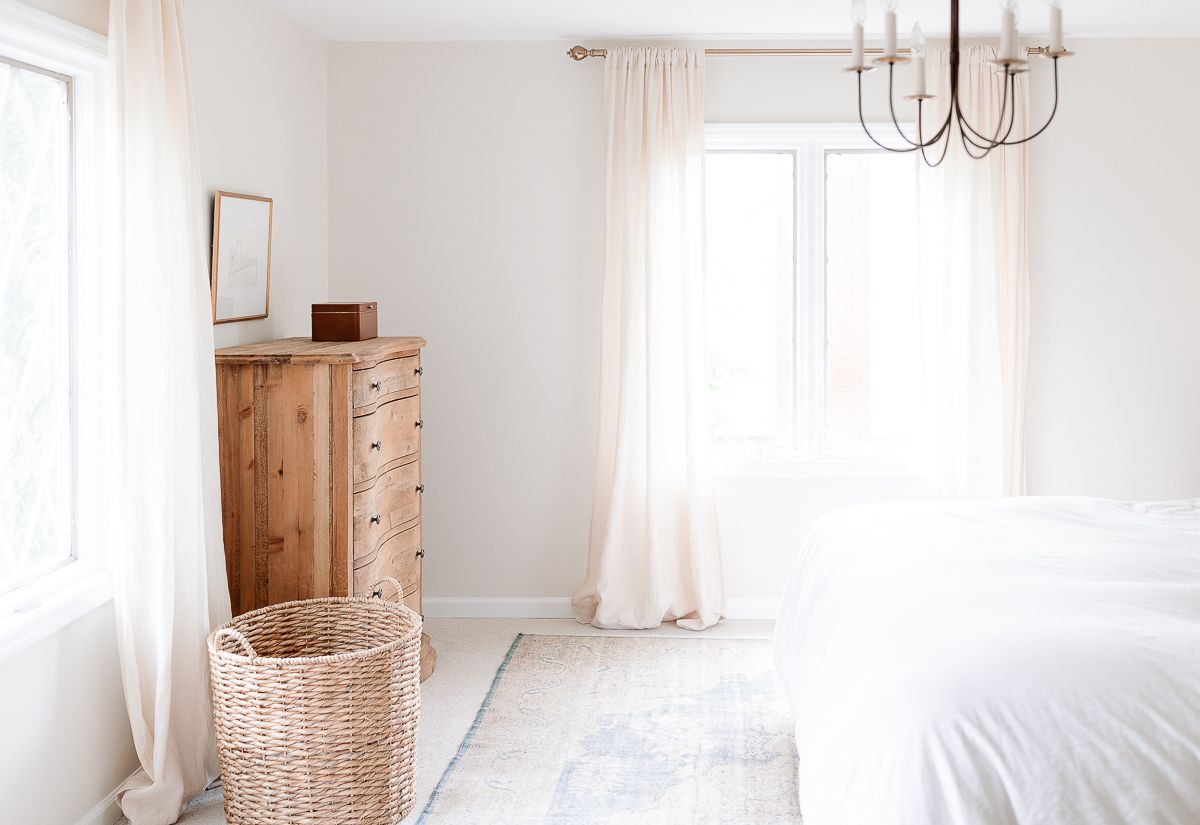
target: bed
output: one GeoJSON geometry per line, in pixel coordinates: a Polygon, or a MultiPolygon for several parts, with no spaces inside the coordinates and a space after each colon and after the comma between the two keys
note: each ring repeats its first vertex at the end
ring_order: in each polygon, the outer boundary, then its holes
{"type": "Polygon", "coordinates": [[[901,504],[845,508],[825,517],[809,535],[790,579],[776,629],[775,661],[795,713],[800,799],[805,825],[1197,825],[1200,821],[1200,500],[1137,504],[1087,498],[1037,498],[982,502],[901,504]]]}

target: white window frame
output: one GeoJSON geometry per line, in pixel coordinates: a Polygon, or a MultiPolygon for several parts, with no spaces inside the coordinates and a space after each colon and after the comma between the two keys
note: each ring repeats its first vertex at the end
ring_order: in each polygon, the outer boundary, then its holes
{"type": "Polygon", "coordinates": [[[102,171],[106,144],[105,103],[107,39],[99,34],[13,0],[0,0],[0,56],[71,78],[72,160],[70,287],[72,340],[70,388],[73,449],[72,486],[73,553],[70,561],[0,596],[0,661],[50,635],[111,599],[112,590],[102,532],[103,504],[94,497],[95,483],[88,478],[103,462],[100,452],[106,442],[105,423],[75,414],[104,383],[104,377],[95,373],[91,359],[99,356],[91,346],[76,348],[73,342],[98,340],[112,284],[107,283],[102,171]],[[76,312],[76,307],[87,307],[87,312],[76,312]]]}
{"type": "MultiPolygon", "coordinates": [[[[860,123],[710,123],[705,126],[705,152],[772,152],[793,154],[795,166],[793,355],[795,367],[793,400],[797,446],[794,453],[762,458],[726,457],[717,452],[713,468],[720,477],[917,478],[921,475],[911,462],[881,456],[833,454],[824,449],[824,426],[826,395],[825,240],[825,186],[804,186],[805,181],[825,181],[826,155],[832,152],[882,151],[865,133],[860,123]]],[[[891,124],[867,124],[873,135],[895,136],[895,127],[891,124]]],[[[912,135],[908,125],[904,125],[906,135],[912,135]]]]}

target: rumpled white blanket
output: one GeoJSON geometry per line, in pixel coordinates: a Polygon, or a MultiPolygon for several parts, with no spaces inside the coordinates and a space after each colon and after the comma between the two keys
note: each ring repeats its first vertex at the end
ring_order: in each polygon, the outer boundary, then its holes
{"type": "Polygon", "coordinates": [[[795,711],[801,807],[806,825],[1197,825],[1200,821],[1200,500],[1135,504],[1090,498],[1026,498],[981,502],[886,505],[840,509],[821,521],[807,539],[789,582],[776,631],[776,662],[795,711]]]}

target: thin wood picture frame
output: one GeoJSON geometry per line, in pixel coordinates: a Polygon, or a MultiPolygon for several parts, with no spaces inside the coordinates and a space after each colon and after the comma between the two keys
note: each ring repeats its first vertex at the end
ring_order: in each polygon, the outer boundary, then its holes
{"type": "Polygon", "coordinates": [[[213,325],[265,318],[269,315],[271,254],[273,226],[273,199],[266,197],[217,190],[214,197],[211,284],[213,325]]]}

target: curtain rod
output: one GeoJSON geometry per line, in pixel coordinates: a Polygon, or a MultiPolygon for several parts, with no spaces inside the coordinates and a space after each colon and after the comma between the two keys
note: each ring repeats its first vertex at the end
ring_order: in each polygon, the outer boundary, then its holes
{"type": "MultiPolygon", "coordinates": [[[[847,56],[851,55],[851,49],[843,47],[817,48],[708,48],[703,51],[709,56],[847,56]]],[[[574,61],[581,61],[588,58],[607,58],[607,49],[594,49],[576,45],[566,52],[574,61]]],[[[1029,55],[1045,54],[1049,47],[1029,47],[1026,50],[1029,55]]],[[[882,54],[883,50],[877,47],[864,49],[864,54],[882,54]]],[[[896,52],[907,55],[911,52],[908,48],[900,48],[896,52]]]]}

